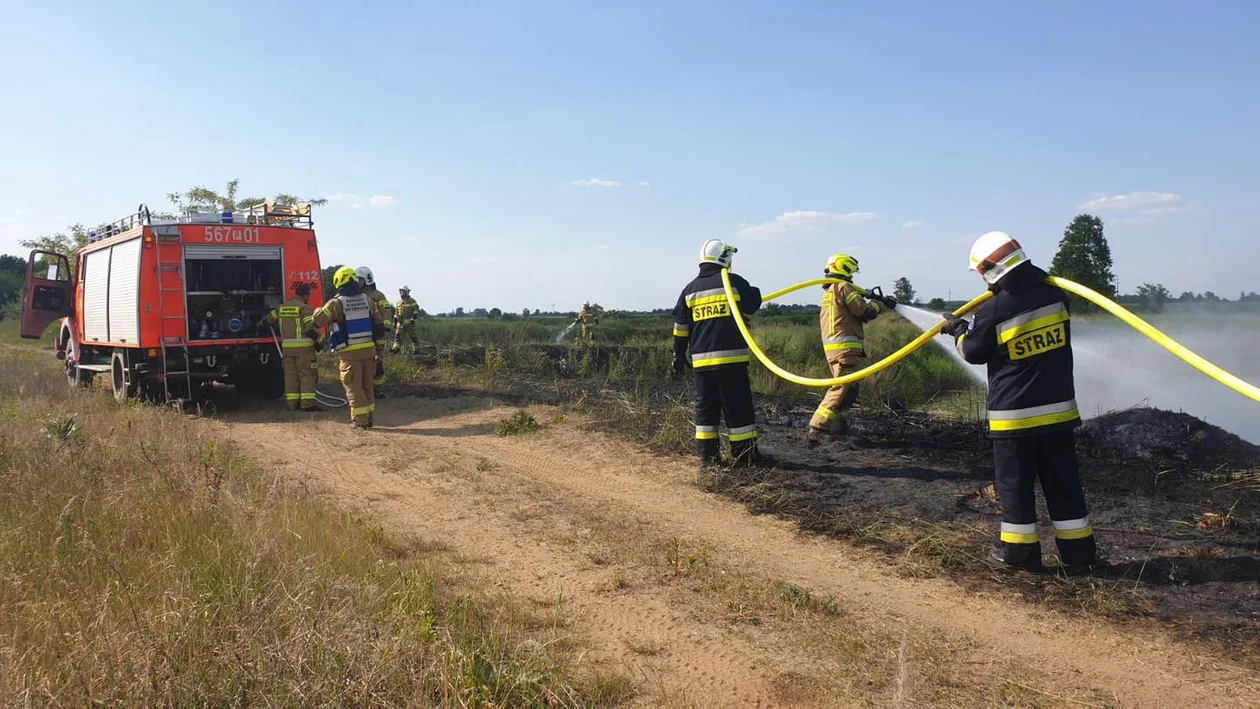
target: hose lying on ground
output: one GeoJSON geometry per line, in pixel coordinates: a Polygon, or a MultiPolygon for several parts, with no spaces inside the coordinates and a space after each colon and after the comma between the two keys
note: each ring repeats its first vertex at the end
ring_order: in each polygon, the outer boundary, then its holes
{"type": "MultiPolygon", "coordinates": [[[[1213,364],[1169,337],[1120,305],[1087,287],[1069,280],[1051,276],[1047,282],[1096,304],[1211,378],[1256,401],[1260,401],[1260,389],[1213,364]]],[[[810,387],[829,387],[847,384],[867,378],[896,364],[931,341],[940,331],[941,323],[929,329],[900,349],[883,359],[855,372],[836,378],[808,378],[791,373],[776,364],[760,348],[749,331],[742,312],[738,309],[727,268],[721,274],[728,305],[740,331],[754,355],[768,369],[785,380],[810,387]]],[[[822,278],[802,282],[763,296],[763,301],[769,301],[803,288],[816,285],[842,282],[833,278],[822,278]]],[[[992,296],[991,292],[985,292],[967,303],[953,313],[958,317],[972,311],[992,296]]]]}
{"type": "MultiPolygon", "coordinates": [[[[340,408],[348,406],[348,400],[344,398],[322,392],[316,388],[316,398],[317,402],[324,406],[331,408],[340,408]]],[[[271,335],[279,356],[283,359],[284,353],[277,334],[273,328],[269,328],[271,331],[271,335]]]]}

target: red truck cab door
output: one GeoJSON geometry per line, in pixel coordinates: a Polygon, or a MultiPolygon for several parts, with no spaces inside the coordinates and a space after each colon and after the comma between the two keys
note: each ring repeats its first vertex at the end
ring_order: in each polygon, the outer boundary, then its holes
{"type": "Polygon", "coordinates": [[[51,252],[37,250],[31,252],[28,262],[20,323],[20,334],[22,338],[39,339],[51,323],[72,313],[73,305],[73,285],[68,259],[63,255],[51,252]]]}

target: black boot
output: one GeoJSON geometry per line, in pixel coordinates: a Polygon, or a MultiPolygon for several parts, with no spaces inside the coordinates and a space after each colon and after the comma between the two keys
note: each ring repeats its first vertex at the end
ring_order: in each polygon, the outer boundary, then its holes
{"type": "Polygon", "coordinates": [[[721,461],[720,446],[720,440],[716,439],[705,439],[703,440],[696,440],[696,451],[702,465],[720,465],[721,461]]]}
{"type": "Polygon", "coordinates": [[[1033,572],[1042,572],[1041,552],[1039,544],[1013,544],[1003,543],[998,547],[991,551],[990,558],[1008,568],[1013,568],[1033,572]]]}

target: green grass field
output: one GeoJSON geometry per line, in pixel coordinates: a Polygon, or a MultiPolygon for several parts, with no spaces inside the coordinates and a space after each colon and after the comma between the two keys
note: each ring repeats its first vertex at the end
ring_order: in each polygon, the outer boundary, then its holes
{"type": "MultiPolygon", "coordinates": [[[[566,338],[563,359],[557,361],[555,338],[571,322],[564,318],[532,318],[528,320],[504,321],[464,318],[425,319],[419,326],[421,341],[436,349],[486,346],[486,363],[491,369],[562,378],[603,378],[641,382],[664,381],[669,377],[672,346],[672,319],[663,315],[606,317],[597,329],[593,348],[576,341],[576,331],[566,338]]],[[[975,385],[966,372],[944,351],[932,344],[913,354],[898,366],[861,382],[863,404],[912,409],[970,389],[975,385]]],[[[816,314],[798,313],[751,318],[752,333],[769,357],[789,371],[808,377],[828,377],[829,373],[820,341],[816,314]]],[[[875,321],[867,327],[868,362],[874,362],[902,347],[921,333],[917,327],[894,314],[875,321]]],[[[787,382],[754,361],[751,374],[754,390],[762,395],[794,396],[821,391],[787,382]]]]}

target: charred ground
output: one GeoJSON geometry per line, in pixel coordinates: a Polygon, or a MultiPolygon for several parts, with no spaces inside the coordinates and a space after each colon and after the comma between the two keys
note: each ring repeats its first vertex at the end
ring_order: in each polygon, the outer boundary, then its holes
{"type": "MultiPolygon", "coordinates": [[[[1001,515],[993,490],[991,447],[980,423],[946,419],[915,412],[858,410],[847,439],[808,451],[803,444],[803,427],[813,406],[806,400],[761,398],[762,446],[776,459],[773,467],[703,472],[701,485],[746,504],[751,510],[794,520],[804,529],[881,550],[908,575],[947,575],[966,587],[1009,590],[1059,608],[1121,620],[1156,619],[1189,636],[1230,647],[1255,666],[1260,633],[1260,448],[1189,415],[1146,408],[1121,411],[1094,418],[1078,431],[1078,449],[1084,482],[1105,563],[1089,576],[1068,577],[1056,571],[1052,532],[1043,506],[1040,514],[1048,572],[1037,575],[994,569],[986,561],[1001,515]]],[[[595,416],[594,426],[644,443],[661,452],[684,452],[689,448],[690,392],[685,383],[638,383],[532,379],[498,374],[473,383],[468,380],[418,383],[395,387],[397,394],[442,397],[468,393],[469,386],[513,403],[538,402],[578,408],[595,416]]]]}

